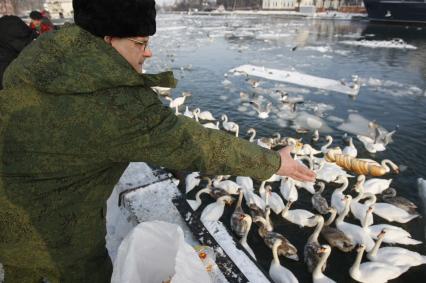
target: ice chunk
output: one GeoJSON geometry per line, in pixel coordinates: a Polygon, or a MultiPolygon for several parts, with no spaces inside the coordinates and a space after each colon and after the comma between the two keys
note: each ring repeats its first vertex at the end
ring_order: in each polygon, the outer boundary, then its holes
{"type": "Polygon", "coordinates": [[[338,43],[349,45],[366,47],[371,48],[385,48],[404,49],[415,50],[418,48],[417,47],[406,43],[406,42],[401,39],[394,39],[389,41],[371,40],[367,40],[363,39],[358,41],[349,40],[345,41],[341,41],[338,43]]]}

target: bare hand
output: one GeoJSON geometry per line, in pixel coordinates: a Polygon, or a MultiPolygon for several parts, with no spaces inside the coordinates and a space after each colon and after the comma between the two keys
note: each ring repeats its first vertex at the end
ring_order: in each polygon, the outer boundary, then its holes
{"type": "Polygon", "coordinates": [[[304,165],[297,161],[292,158],[290,154],[292,147],[288,146],[279,151],[281,158],[281,166],[276,175],[287,176],[299,181],[305,181],[314,182],[317,175],[313,171],[309,169],[304,165]]]}

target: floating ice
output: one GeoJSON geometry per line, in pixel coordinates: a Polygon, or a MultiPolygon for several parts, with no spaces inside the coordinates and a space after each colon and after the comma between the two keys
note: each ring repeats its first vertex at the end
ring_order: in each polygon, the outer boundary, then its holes
{"type": "Polygon", "coordinates": [[[354,89],[348,86],[342,85],[339,81],[325,78],[318,77],[297,72],[281,70],[255,66],[253,65],[243,65],[236,68],[230,70],[230,72],[238,72],[253,76],[260,77],[267,79],[290,83],[304,86],[308,87],[324,89],[342,93],[352,95],[356,95],[360,89],[354,89]]]}
{"type": "Polygon", "coordinates": [[[323,53],[329,52],[332,52],[332,48],[329,46],[306,46],[308,47],[305,47],[302,49],[311,50],[317,51],[323,53]]]}
{"type": "Polygon", "coordinates": [[[264,34],[256,34],[255,38],[258,39],[264,39],[262,40],[269,39],[277,39],[291,36],[291,34],[285,33],[266,33],[264,34]]]}
{"type": "Polygon", "coordinates": [[[338,43],[349,45],[366,47],[371,48],[385,48],[406,49],[415,50],[418,48],[417,47],[406,43],[406,42],[401,39],[395,39],[388,41],[373,40],[369,40],[361,39],[363,40],[355,41],[341,41],[338,43]]]}
{"type": "Polygon", "coordinates": [[[293,128],[297,130],[318,130],[323,133],[328,133],[332,132],[332,130],[327,124],[324,120],[314,115],[310,114],[306,112],[299,112],[301,113],[297,113],[297,115],[293,122],[294,122],[293,128]]]}

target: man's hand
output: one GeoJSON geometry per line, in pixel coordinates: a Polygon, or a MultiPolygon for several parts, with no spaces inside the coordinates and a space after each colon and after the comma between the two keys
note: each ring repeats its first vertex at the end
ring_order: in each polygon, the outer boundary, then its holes
{"type": "Polygon", "coordinates": [[[292,147],[288,146],[279,151],[281,158],[281,166],[276,174],[282,176],[287,176],[299,181],[307,181],[314,182],[316,177],[315,173],[299,162],[293,159],[290,154],[292,147]]]}

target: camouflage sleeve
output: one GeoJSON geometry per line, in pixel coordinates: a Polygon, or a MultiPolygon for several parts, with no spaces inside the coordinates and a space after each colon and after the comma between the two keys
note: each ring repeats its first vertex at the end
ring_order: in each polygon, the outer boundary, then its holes
{"type": "Polygon", "coordinates": [[[134,96],[135,102],[127,105],[127,118],[121,121],[125,124],[119,128],[128,130],[121,132],[111,149],[113,158],[117,161],[145,161],[151,164],[165,167],[170,169],[200,171],[207,174],[229,174],[243,176],[249,176],[261,180],[266,179],[278,171],[280,164],[280,157],[278,153],[261,147],[222,131],[205,128],[195,121],[185,116],[176,116],[170,108],[164,106],[153,91],[145,91],[134,96]]]}

